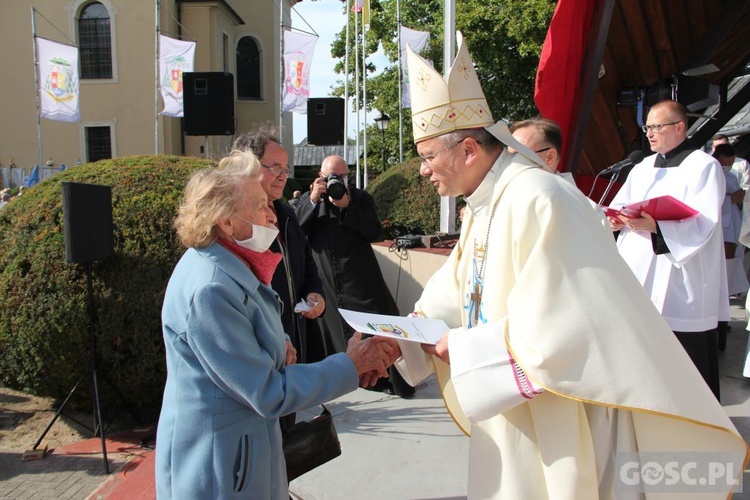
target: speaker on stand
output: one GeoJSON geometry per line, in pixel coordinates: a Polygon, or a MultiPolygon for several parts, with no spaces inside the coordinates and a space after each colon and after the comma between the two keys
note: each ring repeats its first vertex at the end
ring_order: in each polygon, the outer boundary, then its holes
{"type": "Polygon", "coordinates": [[[344,98],[309,98],[307,105],[308,144],[317,146],[328,145],[343,145],[345,140],[344,127],[344,98]]]}
{"type": "Polygon", "coordinates": [[[184,126],[185,136],[205,136],[205,153],[208,158],[208,136],[235,135],[234,82],[233,74],[224,72],[185,72],[183,76],[184,126]]]}
{"type": "Polygon", "coordinates": [[[96,326],[97,327],[92,280],[92,262],[109,258],[113,255],[113,232],[111,190],[110,186],[69,182],[62,182],[62,189],[66,262],[82,264],[85,271],[87,287],[89,352],[90,358],[89,365],[61,405],[32,449],[36,450],[77,389],[87,376],[92,377],[95,422],[94,435],[100,435],[105,472],[109,475],[109,470],[99,389],[99,379],[97,363],[96,326]]]}

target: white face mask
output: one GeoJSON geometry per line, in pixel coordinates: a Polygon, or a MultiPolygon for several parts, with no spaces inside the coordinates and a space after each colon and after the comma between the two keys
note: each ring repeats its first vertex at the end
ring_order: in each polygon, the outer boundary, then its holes
{"type": "Polygon", "coordinates": [[[237,240],[236,238],[232,237],[235,243],[249,250],[261,253],[266,252],[278,235],[279,231],[275,226],[271,227],[260,226],[251,223],[243,218],[242,220],[249,223],[252,228],[252,235],[250,238],[243,240],[237,240]]]}

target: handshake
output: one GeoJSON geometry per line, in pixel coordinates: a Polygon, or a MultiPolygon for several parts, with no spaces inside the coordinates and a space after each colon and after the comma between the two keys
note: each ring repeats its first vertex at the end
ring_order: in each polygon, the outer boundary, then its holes
{"type": "Polygon", "coordinates": [[[365,387],[373,386],[380,377],[388,377],[388,369],[401,355],[401,351],[396,340],[386,337],[376,336],[363,340],[361,332],[356,332],[348,343],[346,354],[350,357],[354,364],[360,379],[360,386],[365,387]]]}

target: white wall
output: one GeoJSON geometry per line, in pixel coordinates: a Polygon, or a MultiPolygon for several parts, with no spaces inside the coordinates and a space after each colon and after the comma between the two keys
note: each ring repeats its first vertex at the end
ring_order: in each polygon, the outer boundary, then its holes
{"type": "Polygon", "coordinates": [[[427,281],[447,259],[447,255],[443,255],[423,249],[408,249],[404,251],[390,251],[386,244],[374,244],[373,248],[384,279],[397,303],[400,313],[405,315],[413,311],[414,304],[418,300],[427,281]],[[405,260],[401,260],[401,256],[405,256],[405,260]]]}

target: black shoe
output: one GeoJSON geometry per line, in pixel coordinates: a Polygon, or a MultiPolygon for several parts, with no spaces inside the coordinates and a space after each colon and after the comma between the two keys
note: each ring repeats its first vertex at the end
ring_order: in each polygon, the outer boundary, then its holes
{"type": "Polygon", "coordinates": [[[412,391],[405,391],[397,393],[395,395],[402,398],[403,399],[409,399],[414,397],[415,393],[415,392],[412,387],[412,391]]]}
{"type": "Polygon", "coordinates": [[[391,367],[389,381],[393,389],[393,394],[400,397],[404,399],[408,399],[413,397],[415,393],[415,388],[410,385],[404,380],[400,374],[395,368],[391,367]]]}
{"type": "Polygon", "coordinates": [[[726,337],[726,333],[722,334],[724,335],[720,334],[718,338],[717,347],[719,351],[724,352],[726,349],[726,343],[727,339],[726,337]]]}
{"type": "Polygon", "coordinates": [[[365,389],[376,392],[382,392],[393,396],[394,392],[393,387],[387,378],[379,378],[375,385],[367,387],[365,389]]]}

